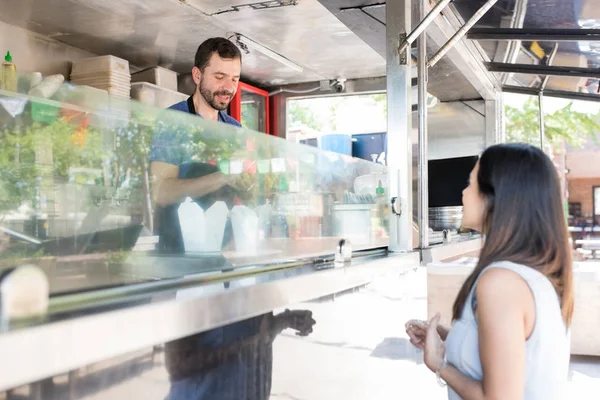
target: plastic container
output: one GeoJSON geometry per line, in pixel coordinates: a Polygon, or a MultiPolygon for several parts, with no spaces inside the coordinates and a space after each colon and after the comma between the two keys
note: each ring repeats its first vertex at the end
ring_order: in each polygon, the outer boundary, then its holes
{"type": "Polygon", "coordinates": [[[350,239],[360,243],[369,243],[371,232],[371,212],[374,207],[374,204],[345,204],[339,203],[333,205],[332,210],[333,236],[350,239]]]}
{"type": "Polygon", "coordinates": [[[321,150],[333,152],[340,154],[352,156],[352,138],[350,135],[340,134],[330,134],[321,136],[319,146],[321,150]]]}
{"type": "Polygon", "coordinates": [[[255,211],[245,206],[235,206],[231,211],[230,215],[235,241],[236,251],[247,254],[254,254],[258,251],[259,228],[259,218],[255,211]]]}
{"type": "Polygon", "coordinates": [[[100,72],[106,72],[110,71],[130,75],[129,61],[110,55],[103,56],[88,58],[74,62],[71,73],[73,75],[86,74],[100,72]]]}
{"type": "Polygon", "coordinates": [[[13,60],[9,50],[5,56],[1,71],[0,82],[0,89],[13,92],[17,92],[18,82],[18,78],[17,76],[16,65],[12,62],[13,60]]]}
{"type": "Polygon", "coordinates": [[[56,74],[47,77],[43,79],[41,83],[33,88],[29,91],[29,95],[32,96],[42,98],[51,98],[61,87],[64,82],[64,76],[60,74],[56,74]]]}
{"type": "Polygon", "coordinates": [[[131,81],[131,74],[110,70],[105,71],[99,71],[87,73],[71,73],[71,79],[107,79],[111,78],[116,79],[131,81]]]}
{"type": "Polygon", "coordinates": [[[168,69],[161,67],[157,66],[152,68],[147,69],[131,74],[131,82],[145,82],[154,84],[162,88],[174,91],[178,91],[177,73],[168,69]]]}
{"type": "Polygon", "coordinates": [[[99,77],[79,78],[71,76],[71,82],[78,84],[107,84],[125,86],[130,87],[130,83],[129,79],[125,78],[118,78],[113,76],[109,77],[99,77]]]}
{"type": "Polygon", "coordinates": [[[140,82],[131,84],[131,98],[144,104],[161,108],[167,108],[179,102],[186,100],[189,96],[178,92],[162,88],[153,84],[140,82]]]}

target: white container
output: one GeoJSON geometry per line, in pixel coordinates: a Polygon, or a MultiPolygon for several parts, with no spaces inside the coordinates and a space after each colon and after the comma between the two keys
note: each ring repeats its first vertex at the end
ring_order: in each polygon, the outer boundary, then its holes
{"type": "Polygon", "coordinates": [[[235,242],[236,251],[247,254],[256,254],[258,250],[258,244],[259,232],[258,228],[259,218],[255,211],[245,206],[235,206],[231,212],[231,218],[235,242]]]}
{"type": "Polygon", "coordinates": [[[75,74],[75,75],[88,73],[112,71],[126,74],[130,74],[129,61],[110,55],[88,58],[77,61],[73,63],[71,74],[75,74]]]}
{"type": "Polygon", "coordinates": [[[151,83],[163,88],[174,91],[178,91],[177,73],[168,69],[161,67],[157,66],[157,67],[150,68],[131,74],[131,82],[144,82],[151,83]]]}
{"type": "Polygon", "coordinates": [[[204,218],[204,213],[201,207],[190,198],[188,196],[178,209],[178,214],[184,246],[186,252],[201,252],[204,244],[204,238],[205,232],[204,227],[205,223],[204,218]]]}
{"type": "Polygon", "coordinates": [[[115,79],[131,81],[131,75],[127,73],[120,72],[108,70],[109,71],[101,71],[86,73],[71,73],[70,75],[71,79],[115,79]]]}
{"type": "Polygon", "coordinates": [[[227,216],[229,211],[225,203],[221,201],[215,202],[205,213],[202,208],[189,197],[178,207],[178,213],[183,241],[186,253],[212,253],[221,252],[227,216]]]}
{"type": "Polygon", "coordinates": [[[131,98],[144,104],[160,108],[167,108],[175,104],[186,100],[189,96],[178,92],[162,88],[153,84],[141,82],[131,84],[131,98]]]}
{"type": "Polygon", "coordinates": [[[370,240],[371,232],[371,213],[375,206],[374,204],[333,204],[332,210],[333,235],[340,238],[347,238],[358,243],[365,243],[370,240]]]}
{"type": "Polygon", "coordinates": [[[53,96],[61,87],[64,82],[64,76],[60,74],[49,76],[43,79],[41,83],[30,90],[28,94],[31,96],[42,98],[49,98],[53,96]]]}
{"type": "Polygon", "coordinates": [[[75,78],[71,77],[71,82],[78,84],[105,84],[120,85],[129,87],[131,82],[127,79],[119,78],[115,78],[111,77],[107,78],[100,77],[96,78],[75,78]]]}

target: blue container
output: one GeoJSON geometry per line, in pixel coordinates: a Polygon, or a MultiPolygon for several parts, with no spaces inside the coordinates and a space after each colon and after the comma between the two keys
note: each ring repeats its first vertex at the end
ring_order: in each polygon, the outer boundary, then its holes
{"type": "Polygon", "coordinates": [[[352,156],[352,138],[350,135],[340,134],[330,134],[321,136],[320,141],[320,146],[321,150],[334,152],[345,155],[352,156]]]}

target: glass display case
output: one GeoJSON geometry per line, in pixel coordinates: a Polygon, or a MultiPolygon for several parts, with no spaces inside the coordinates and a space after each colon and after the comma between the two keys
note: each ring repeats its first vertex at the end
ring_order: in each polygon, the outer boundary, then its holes
{"type": "Polygon", "coordinates": [[[48,274],[53,294],[163,279],[236,267],[261,265],[333,254],[340,238],[349,239],[355,251],[388,245],[387,202],[380,195],[385,192],[387,180],[384,166],[317,150],[253,131],[204,120],[182,112],[152,108],[133,102],[110,98],[90,89],[65,85],[50,99],[33,98],[18,94],[2,93],[0,99],[0,234],[2,238],[0,265],[7,269],[28,262],[41,266],[48,274]],[[101,263],[108,263],[109,268],[96,268],[101,263]]]}
{"type": "MultiPolygon", "coordinates": [[[[64,84],[44,98],[0,91],[0,351],[0,398],[58,399],[69,398],[131,398],[118,383],[132,380],[137,394],[147,391],[144,381],[138,389],[139,361],[153,372],[161,387],[145,398],[268,399],[274,382],[278,390],[288,390],[281,376],[272,381],[272,367],[290,360],[273,358],[274,338],[289,328],[308,336],[315,322],[310,302],[357,289],[379,279],[389,282],[420,263],[418,253],[388,255],[390,215],[386,166],[297,144],[245,128],[209,121],[183,112],[160,109],[108,96],[106,92],[64,84]],[[27,309],[37,298],[44,308],[27,309]]],[[[334,337],[344,333],[334,327],[328,333],[334,337]]]]}
{"type": "Polygon", "coordinates": [[[161,388],[148,398],[180,398],[215,399],[266,398],[271,390],[272,344],[277,334],[291,327],[305,334],[312,332],[311,305],[285,312],[286,307],[356,289],[386,275],[398,279],[398,272],[418,266],[419,253],[387,255],[390,216],[386,166],[301,145],[248,129],[205,120],[183,112],[159,109],[108,96],[105,92],[64,84],[47,99],[0,91],[0,353],[6,355],[0,363],[0,398],[84,398],[96,390],[100,398],[122,398],[105,391],[117,384],[111,368],[137,369],[139,360],[158,360],[161,388]],[[48,298],[45,310],[14,318],[14,307],[43,297],[40,275],[47,281],[48,298]],[[90,387],[90,373],[99,379],[96,389],[90,387]],[[207,394],[188,397],[195,386],[207,394]],[[28,299],[23,303],[5,300],[28,299]]]}

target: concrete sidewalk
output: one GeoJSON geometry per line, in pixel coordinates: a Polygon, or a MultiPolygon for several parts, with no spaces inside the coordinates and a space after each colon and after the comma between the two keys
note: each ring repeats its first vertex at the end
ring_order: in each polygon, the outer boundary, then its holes
{"type": "MultiPolygon", "coordinates": [[[[358,400],[426,399],[437,400],[447,399],[447,390],[438,385],[433,374],[422,363],[422,354],[410,344],[404,330],[404,322],[412,318],[424,319],[426,315],[427,300],[426,293],[426,270],[420,269],[409,273],[398,281],[378,282],[351,295],[339,297],[332,301],[300,304],[292,308],[311,309],[317,323],[313,334],[306,338],[300,338],[285,332],[275,341],[272,400],[358,400]]],[[[567,399],[591,399],[600,389],[600,358],[573,357],[571,364],[571,371],[567,399]]]]}

